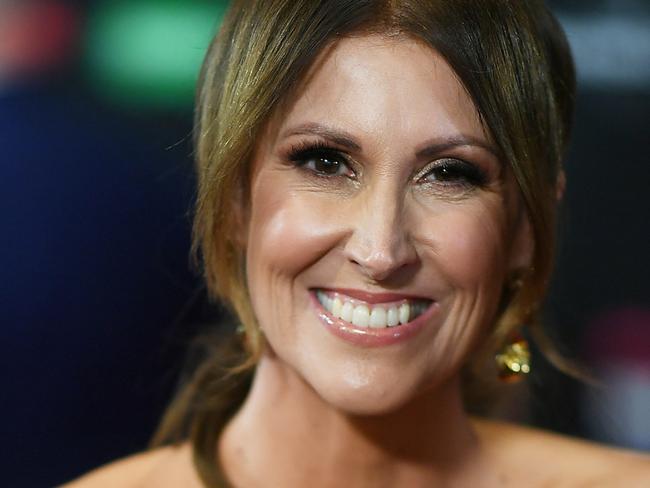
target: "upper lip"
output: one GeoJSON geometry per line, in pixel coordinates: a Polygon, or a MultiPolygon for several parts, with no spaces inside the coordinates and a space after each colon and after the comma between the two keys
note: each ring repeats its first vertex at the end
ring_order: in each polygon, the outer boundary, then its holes
{"type": "Polygon", "coordinates": [[[425,300],[432,301],[432,299],[409,294],[390,292],[370,292],[362,290],[345,288],[317,288],[323,291],[336,292],[370,304],[374,304],[399,301],[402,300],[425,300]]]}

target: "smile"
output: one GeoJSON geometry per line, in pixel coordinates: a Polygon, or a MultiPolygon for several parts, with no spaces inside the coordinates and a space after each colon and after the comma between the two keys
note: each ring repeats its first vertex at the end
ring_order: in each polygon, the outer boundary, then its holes
{"type": "Polygon", "coordinates": [[[381,303],[371,303],[334,291],[316,290],[316,297],[325,310],[335,319],[339,319],[355,326],[365,328],[374,328],[378,329],[390,327],[395,327],[409,323],[419,316],[428,308],[432,301],[423,299],[408,299],[404,298],[381,303]]]}
{"type": "Polygon", "coordinates": [[[312,289],[309,294],[317,316],[328,331],[347,342],[361,347],[378,347],[387,346],[403,342],[415,336],[432,320],[439,308],[436,301],[389,293],[371,293],[355,290],[341,290],[312,289]]]}

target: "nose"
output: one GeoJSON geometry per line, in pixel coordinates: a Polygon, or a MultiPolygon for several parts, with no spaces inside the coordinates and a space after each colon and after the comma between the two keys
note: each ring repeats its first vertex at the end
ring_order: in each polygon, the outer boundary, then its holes
{"type": "Polygon", "coordinates": [[[369,191],[359,201],[355,202],[357,212],[351,212],[352,222],[351,234],[345,245],[344,251],[348,260],[360,269],[362,273],[374,281],[384,281],[396,272],[403,269],[417,261],[417,253],[412,241],[404,205],[399,196],[388,196],[386,192],[378,191],[369,191]]]}

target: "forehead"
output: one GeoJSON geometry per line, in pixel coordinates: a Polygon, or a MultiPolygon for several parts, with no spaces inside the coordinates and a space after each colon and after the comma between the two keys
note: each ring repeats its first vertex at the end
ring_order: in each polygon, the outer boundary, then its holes
{"type": "Polygon", "coordinates": [[[282,127],[311,123],[324,123],[363,135],[381,134],[384,139],[390,134],[399,135],[403,143],[411,141],[415,144],[432,137],[465,135],[478,139],[488,139],[474,105],[454,72],[441,55],[428,46],[411,38],[369,35],[361,37],[349,37],[338,40],[321,53],[278,120],[282,127]]]}

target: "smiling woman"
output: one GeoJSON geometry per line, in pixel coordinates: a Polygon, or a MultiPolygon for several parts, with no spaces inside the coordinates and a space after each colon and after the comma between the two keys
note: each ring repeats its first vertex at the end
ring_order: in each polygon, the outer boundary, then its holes
{"type": "MultiPolygon", "coordinates": [[[[230,305],[243,326],[237,364],[212,351],[173,401],[155,442],[175,444],[123,462],[82,479],[79,486],[116,482],[138,486],[368,486],[483,486],[611,483],[615,478],[629,485],[649,475],[648,462],[639,457],[527,429],[469,417],[471,402],[462,399],[468,378],[498,376],[493,356],[527,324],[541,338],[536,317],[551,270],[556,205],[563,186],[561,163],[571,123],[574,76],[570,55],[561,30],[541,2],[473,1],[235,1],[206,59],[198,101],[197,134],[199,189],[194,234],[210,293],[230,305]],[[253,371],[252,385],[243,380],[253,371]]],[[[511,372],[527,372],[527,350],[518,342],[511,372]]]]}
{"type": "Polygon", "coordinates": [[[295,98],[266,129],[252,157],[249,195],[241,212],[248,288],[257,321],[270,348],[332,407],[358,414],[383,414],[400,407],[421,392],[445,385],[476,345],[495,315],[504,280],[516,270],[529,266],[532,250],[528,227],[514,181],[494,153],[471,100],[446,62],[430,48],[416,40],[367,35],[335,41],[314,64],[306,86],[297,89],[295,98]]]}

